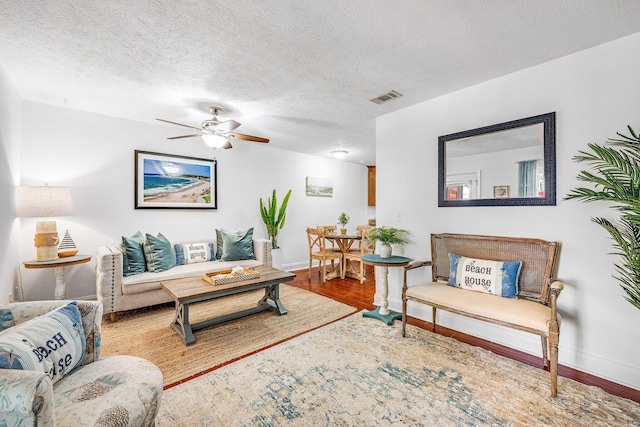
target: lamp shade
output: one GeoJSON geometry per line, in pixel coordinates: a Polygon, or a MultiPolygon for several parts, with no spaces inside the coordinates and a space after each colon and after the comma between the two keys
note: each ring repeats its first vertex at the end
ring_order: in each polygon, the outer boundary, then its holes
{"type": "Polygon", "coordinates": [[[17,216],[26,218],[31,217],[46,217],[67,216],[72,214],[73,205],[70,188],[66,187],[46,186],[40,186],[24,187],[22,186],[18,188],[18,197],[17,216]]]}

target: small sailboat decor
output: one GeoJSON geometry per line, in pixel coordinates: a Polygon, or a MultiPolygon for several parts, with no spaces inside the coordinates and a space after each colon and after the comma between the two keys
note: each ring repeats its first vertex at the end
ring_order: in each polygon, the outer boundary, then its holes
{"type": "Polygon", "coordinates": [[[63,238],[58,248],[58,257],[69,257],[77,254],[78,250],[69,234],[68,230],[66,230],[63,238]]]}

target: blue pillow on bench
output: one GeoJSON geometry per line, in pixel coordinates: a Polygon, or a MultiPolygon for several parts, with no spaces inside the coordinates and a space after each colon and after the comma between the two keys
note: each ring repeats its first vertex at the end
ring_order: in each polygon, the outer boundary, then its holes
{"type": "Polygon", "coordinates": [[[463,289],[482,292],[503,297],[517,299],[519,277],[522,265],[522,261],[496,261],[470,258],[454,254],[449,254],[450,264],[450,275],[447,285],[463,289]]]}

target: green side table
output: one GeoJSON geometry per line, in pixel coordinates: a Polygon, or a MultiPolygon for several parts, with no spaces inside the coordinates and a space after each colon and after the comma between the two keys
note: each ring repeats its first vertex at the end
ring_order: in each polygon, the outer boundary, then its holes
{"type": "Polygon", "coordinates": [[[363,312],[363,317],[367,317],[376,318],[383,321],[388,325],[392,325],[394,320],[402,318],[402,314],[388,309],[388,271],[389,267],[403,267],[409,264],[411,260],[410,258],[399,256],[392,256],[388,258],[383,258],[378,254],[362,255],[362,260],[365,264],[374,266],[375,267],[381,267],[382,278],[381,283],[381,292],[382,292],[380,305],[375,310],[363,312]]]}

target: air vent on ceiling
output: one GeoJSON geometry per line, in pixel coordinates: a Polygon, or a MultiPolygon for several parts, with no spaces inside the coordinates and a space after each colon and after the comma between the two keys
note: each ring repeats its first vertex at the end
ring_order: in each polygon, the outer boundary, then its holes
{"type": "Polygon", "coordinates": [[[385,103],[402,96],[403,95],[394,90],[392,90],[389,92],[384,94],[370,100],[372,102],[377,104],[381,104],[385,103]]]}

